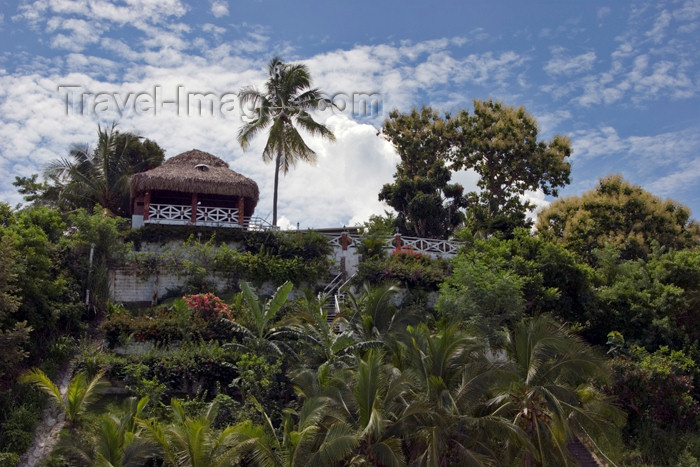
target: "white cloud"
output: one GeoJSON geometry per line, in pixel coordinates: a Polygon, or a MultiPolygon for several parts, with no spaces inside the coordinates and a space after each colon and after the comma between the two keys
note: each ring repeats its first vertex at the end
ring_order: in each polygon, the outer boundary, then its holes
{"type": "Polygon", "coordinates": [[[600,21],[610,15],[611,11],[611,8],[607,7],[602,7],[597,10],[597,17],[600,21]]]}
{"type": "Polygon", "coordinates": [[[217,18],[229,15],[229,9],[228,2],[224,0],[214,0],[211,5],[211,13],[217,18]]]}
{"type": "Polygon", "coordinates": [[[681,164],[676,170],[669,174],[662,177],[658,178],[650,184],[650,189],[654,192],[664,195],[670,195],[681,192],[685,190],[694,190],[700,183],[700,157],[696,157],[681,164]]]}
{"type": "MultiPolygon", "coordinates": [[[[0,77],[0,89],[13,89],[12,98],[0,99],[0,111],[6,116],[0,125],[0,154],[6,155],[0,164],[8,173],[27,175],[37,172],[48,161],[65,154],[71,143],[94,141],[97,120],[106,123],[118,118],[122,130],[134,130],[162,144],[168,157],[196,147],[220,156],[229,162],[232,168],[257,181],[262,189],[258,213],[264,217],[272,207],[272,167],[264,164],[260,157],[265,138],[261,135],[246,154],[240,148],[235,138],[241,114],[188,116],[184,102],[163,105],[156,113],[134,112],[128,104],[138,92],[155,93],[154,86],[158,84],[161,100],[174,100],[179,85],[190,91],[220,93],[233,92],[248,84],[262,85],[265,78],[265,62],[244,58],[236,48],[224,43],[204,56],[193,55],[187,48],[193,39],[186,40],[177,31],[149,35],[136,51],[130,43],[103,37],[99,44],[122,59],[118,61],[77,53],[66,56],[64,62],[68,74],[59,68],[39,73],[0,77]],[[95,106],[94,93],[102,92],[112,103],[107,110],[88,115],[65,115],[65,93],[56,91],[59,84],[73,84],[94,95],[86,100],[88,109],[95,106]],[[116,74],[123,59],[130,63],[124,76],[116,74]],[[120,116],[116,98],[125,110],[120,116]]],[[[376,115],[356,121],[348,109],[345,113],[320,112],[317,117],[328,124],[336,134],[336,143],[308,140],[320,157],[317,166],[301,164],[280,181],[279,211],[294,227],[298,221],[303,228],[333,225],[352,225],[386,209],[376,198],[383,183],[391,182],[397,158],[390,144],[376,134],[384,115],[376,115]]],[[[397,45],[360,46],[312,57],[306,61],[317,86],[330,92],[365,93],[377,92],[385,99],[384,110],[418,104],[415,94],[440,88],[440,73],[445,72],[448,80],[472,83],[502,80],[498,75],[512,73],[509,69],[519,67],[524,58],[512,52],[476,54],[457,59],[447,51],[449,39],[397,45]]],[[[0,189],[5,199],[16,202],[20,199],[6,180],[0,189]]],[[[259,41],[267,40],[264,30],[246,26],[245,34],[256,34],[259,41]]],[[[459,102],[460,96],[445,96],[452,102],[459,102]]]]}
{"type": "Polygon", "coordinates": [[[551,75],[562,75],[569,76],[582,73],[591,70],[595,64],[596,58],[595,52],[589,52],[574,56],[564,56],[564,49],[558,48],[553,51],[553,56],[545,65],[544,70],[551,75]]]}
{"type": "Polygon", "coordinates": [[[655,20],[653,28],[645,34],[655,43],[660,43],[663,39],[666,33],[666,30],[670,24],[671,20],[671,15],[665,10],[660,13],[660,14],[655,20]]]}

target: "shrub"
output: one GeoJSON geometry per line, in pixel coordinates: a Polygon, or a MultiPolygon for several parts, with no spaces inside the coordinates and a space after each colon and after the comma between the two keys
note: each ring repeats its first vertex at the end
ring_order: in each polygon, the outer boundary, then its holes
{"type": "Polygon", "coordinates": [[[224,318],[231,320],[233,320],[232,311],[220,298],[211,293],[206,293],[204,294],[200,294],[184,296],[183,299],[187,304],[195,313],[196,316],[208,321],[215,321],[224,318]]]}
{"type": "Polygon", "coordinates": [[[386,259],[372,258],[359,264],[358,272],[353,280],[354,285],[358,285],[367,282],[371,284],[375,284],[386,281],[395,281],[410,289],[419,288],[431,291],[437,290],[440,284],[449,274],[449,262],[442,259],[434,259],[430,257],[408,249],[396,250],[386,259]]]}
{"type": "Polygon", "coordinates": [[[16,467],[21,459],[18,454],[10,452],[0,452],[0,467],[16,467]]]}

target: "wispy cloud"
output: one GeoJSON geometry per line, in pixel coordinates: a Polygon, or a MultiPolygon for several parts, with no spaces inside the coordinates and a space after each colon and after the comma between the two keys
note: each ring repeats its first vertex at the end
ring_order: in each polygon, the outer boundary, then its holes
{"type": "Polygon", "coordinates": [[[569,76],[586,72],[592,69],[596,60],[596,55],[593,51],[578,55],[572,56],[566,56],[564,48],[558,48],[553,51],[553,56],[544,67],[544,70],[551,75],[562,75],[569,76]]]}

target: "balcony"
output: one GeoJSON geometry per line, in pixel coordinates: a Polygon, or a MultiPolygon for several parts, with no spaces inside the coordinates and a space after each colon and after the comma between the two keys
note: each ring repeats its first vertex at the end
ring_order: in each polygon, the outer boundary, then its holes
{"type": "Polygon", "coordinates": [[[244,228],[248,230],[278,230],[279,228],[271,225],[263,219],[249,216],[243,218],[243,226],[239,222],[239,208],[233,208],[202,206],[197,206],[195,220],[192,219],[192,205],[158,204],[150,204],[148,207],[148,218],[144,220],[144,224],[185,225],[193,225],[210,227],[233,228],[244,228]]]}

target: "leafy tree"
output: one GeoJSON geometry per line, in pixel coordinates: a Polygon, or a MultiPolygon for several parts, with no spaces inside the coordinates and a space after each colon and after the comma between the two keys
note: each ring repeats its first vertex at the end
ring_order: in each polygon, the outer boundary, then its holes
{"type": "Polygon", "coordinates": [[[527,191],[542,190],[544,194],[556,196],[559,188],[569,183],[570,165],[566,158],[572,153],[569,138],[558,135],[549,141],[539,141],[537,122],[523,107],[514,108],[490,99],[486,101],[474,99],[474,114],[462,110],[455,118],[455,124],[458,128],[457,149],[453,156],[453,169],[472,169],[480,176],[478,184],[481,192],[468,195],[471,199],[468,211],[468,223],[473,231],[482,231],[486,233],[501,231],[509,236],[514,228],[527,226],[524,214],[534,206],[520,198],[527,191]]]}
{"type": "Polygon", "coordinates": [[[261,92],[252,87],[243,88],[238,95],[242,106],[252,106],[252,118],[239,130],[238,141],[245,150],[249,146],[254,136],[269,127],[268,138],[262,156],[265,162],[275,162],[275,170],[273,204],[273,225],[277,225],[277,207],[279,176],[280,169],[284,175],[300,160],[311,162],[316,161],[316,154],[304,141],[297,128],[300,128],[313,136],[318,136],[334,141],[334,135],[326,126],[313,120],[309,112],[321,105],[333,105],[328,99],[322,97],[321,91],[316,88],[311,88],[311,77],[307,66],[300,64],[286,64],[278,57],[274,57],[268,64],[269,77],[265,84],[265,91],[261,92]]]}
{"type": "Polygon", "coordinates": [[[102,379],[105,373],[105,370],[99,372],[91,379],[83,372],[78,372],[69,382],[65,394],[62,394],[58,386],[40,369],[34,369],[26,372],[20,377],[20,382],[35,385],[51,398],[50,399],[62,409],[66,419],[74,430],[77,427],[87,409],[97,398],[105,385],[102,379]]]}
{"type": "Polygon", "coordinates": [[[640,452],[644,461],[658,465],[678,465],[677,460],[690,441],[688,434],[697,431],[697,418],[700,413],[700,404],[693,394],[696,390],[692,376],[692,371],[697,371],[695,362],[682,351],[673,351],[663,346],[654,352],[648,352],[644,348],[632,345],[627,356],[619,356],[612,361],[613,378],[608,390],[618,403],[628,414],[627,424],[624,428],[624,434],[628,442],[640,452]]]}
{"type": "Polygon", "coordinates": [[[397,211],[396,227],[402,234],[436,238],[447,238],[451,233],[464,219],[459,210],[466,206],[462,185],[449,183],[452,174],[445,164],[453,151],[454,140],[448,117],[440,117],[436,111],[423,106],[420,111],[414,108],[410,114],[403,114],[396,110],[392,111],[382,127],[381,134],[394,145],[401,159],[394,175],[395,183],[384,185],[379,194],[379,200],[384,201],[397,211]]]}
{"type": "Polygon", "coordinates": [[[625,180],[619,174],[601,178],[596,187],[580,196],[573,196],[557,200],[539,214],[536,227],[540,237],[560,243],[590,263],[595,264],[594,251],[608,243],[620,249],[625,259],[643,258],[650,253],[655,242],[664,247],[675,249],[698,246],[700,239],[700,224],[690,220],[690,210],[673,200],[664,200],[625,180]]]}
{"type": "Polygon", "coordinates": [[[17,321],[12,317],[19,307],[20,298],[14,295],[17,291],[15,284],[16,277],[15,268],[16,252],[13,247],[11,237],[4,235],[0,232],[0,279],[0,348],[2,352],[0,356],[0,381],[8,370],[12,369],[28,355],[25,349],[31,330],[27,325],[26,321],[17,321]]]}
{"type": "Polygon", "coordinates": [[[12,238],[14,248],[17,252],[13,285],[20,300],[19,307],[13,317],[18,321],[25,321],[33,329],[30,341],[30,352],[35,356],[45,352],[48,342],[58,337],[62,333],[75,331],[82,326],[82,314],[84,310],[80,303],[79,288],[76,279],[68,271],[68,263],[73,259],[70,254],[70,241],[63,235],[66,225],[57,211],[44,207],[32,207],[16,212],[12,222],[4,231],[4,235],[12,238]]]}
{"type": "Polygon", "coordinates": [[[596,296],[596,308],[589,316],[587,336],[596,343],[603,343],[604,337],[611,331],[619,331],[629,343],[640,345],[653,350],[664,344],[679,349],[694,342],[699,335],[697,328],[700,281],[700,253],[697,249],[665,252],[658,248],[652,250],[649,259],[623,260],[623,252],[610,246],[595,253],[597,267],[595,274],[596,296]]]}
{"type": "Polygon", "coordinates": [[[163,163],[164,151],[154,142],[147,139],[142,141],[140,137],[132,133],[120,133],[114,124],[108,128],[98,127],[98,139],[94,149],[86,144],[73,146],[67,157],[60,158],[50,163],[44,170],[45,182],[37,182],[37,176],[17,178],[14,183],[25,196],[25,200],[40,204],[59,207],[63,211],[71,211],[80,207],[92,210],[97,204],[111,214],[126,217],[130,210],[129,178],[131,174],[151,169],[163,163]]]}
{"type": "Polygon", "coordinates": [[[594,271],[561,245],[555,244],[534,236],[524,229],[516,229],[513,233],[513,238],[508,240],[493,237],[486,239],[471,239],[452,261],[453,273],[443,282],[437,306],[441,315],[449,319],[463,319],[497,340],[502,325],[510,326],[520,320],[523,314],[532,315],[551,313],[560,319],[585,328],[587,338],[597,337],[592,341],[601,345],[606,337],[588,331],[598,311],[595,289],[596,283],[594,271]]]}

